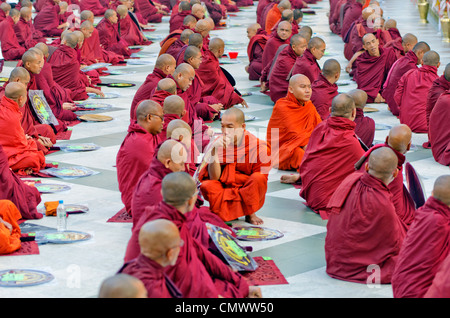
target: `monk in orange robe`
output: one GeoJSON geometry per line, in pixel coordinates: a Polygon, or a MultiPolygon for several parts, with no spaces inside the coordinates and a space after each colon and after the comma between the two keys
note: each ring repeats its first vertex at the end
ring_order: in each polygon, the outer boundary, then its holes
{"type": "Polygon", "coordinates": [[[39,151],[36,142],[30,137],[26,135],[21,125],[21,115],[20,108],[24,107],[27,101],[27,91],[25,85],[18,83],[9,83],[5,88],[5,93],[0,102],[0,131],[2,131],[0,142],[8,158],[9,165],[12,170],[20,175],[26,175],[37,172],[45,167],[45,158],[43,153],[39,151]]]}
{"type": "Polygon", "coordinates": [[[20,236],[21,238],[21,230],[19,226],[17,221],[21,219],[21,215],[19,211],[15,205],[11,201],[7,200],[0,200],[0,255],[10,254],[20,249],[21,245],[20,236]]]}
{"type": "Polygon", "coordinates": [[[291,8],[291,4],[289,0],[283,0],[279,2],[280,3],[274,5],[267,13],[266,19],[265,22],[265,29],[267,33],[267,34],[271,34],[272,29],[278,22],[281,18],[282,12],[285,10],[290,10],[291,8]]]}
{"type": "Polygon", "coordinates": [[[268,173],[271,167],[271,160],[270,149],[264,141],[260,140],[246,130],[244,113],[239,109],[233,107],[224,112],[221,119],[222,135],[213,142],[211,151],[206,154],[204,160],[208,163],[207,167],[200,172],[199,181],[201,182],[200,189],[203,196],[210,204],[210,210],[218,215],[226,222],[244,216],[246,221],[254,225],[262,224],[263,220],[256,216],[256,212],[264,205],[267,188],[268,173]]]}
{"type": "Polygon", "coordinates": [[[278,100],[275,105],[267,127],[267,142],[275,159],[273,166],[281,170],[295,170],[299,168],[311,134],[315,127],[322,121],[310,99],[311,95],[311,84],[309,80],[305,75],[297,74],[292,77],[289,81],[288,93],[285,97],[278,100]],[[278,147],[274,146],[278,142],[278,147]]]}

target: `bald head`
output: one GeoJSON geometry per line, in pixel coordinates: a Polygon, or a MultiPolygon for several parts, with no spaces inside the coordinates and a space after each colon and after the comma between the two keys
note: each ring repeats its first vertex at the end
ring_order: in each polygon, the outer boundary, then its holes
{"type": "Polygon", "coordinates": [[[79,42],[80,38],[79,34],[74,32],[66,32],[62,37],[62,43],[68,46],[73,49],[76,48],[79,42]]]}
{"type": "Polygon", "coordinates": [[[398,157],[391,148],[387,147],[382,147],[376,149],[370,153],[368,164],[368,170],[369,174],[381,180],[387,185],[391,182],[396,175],[396,171],[398,164],[398,157]]]}
{"type": "Polygon", "coordinates": [[[187,204],[190,199],[194,196],[197,190],[196,184],[192,177],[188,173],[184,172],[175,172],[167,175],[163,178],[162,185],[162,189],[163,201],[172,206],[177,208],[187,204]]]}
{"type": "Polygon", "coordinates": [[[194,31],[190,29],[186,29],[184,30],[183,30],[180,36],[180,39],[183,43],[188,44],[189,42],[189,36],[194,33],[194,31]]]}
{"type": "Polygon", "coordinates": [[[437,178],[434,184],[432,195],[433,197],[442,202],[446,205],[450,207],[450,175],[444,175],[437,178]]]}
{"type": "Polygon", "coordinates": [[[196,4],[193,4],[191,10],[191,14],[197,18],[198,19],[203,19],[205,12],[205,11],[202,5],[198,3],[194,3],[196,4]]]}
{"type": "Polygon", "coordinates": [[[100,288],[98,297],[101,298],[147,298],[147,291],[143,283],[138,279],[130,275],[126,274],[120,273],[105,279],[102,283],[100,288]]]}
{"type": "Polygon", "coordinates": [[[169,78],[162,78],[158,83],[156,89],[158,91],[165,91],[173,95],[176,94],[177,90],[176,83],[173,79],[169,78]]]}
{"type": "Polygon", "coordinates": [[[411,51],[418,42],[418,40],[417,38],[414,34],[410,33],[406,33],[402,38],[402,45],[404,49],[405,51],[406,49],[406,54],[410,49],[411,51]]]}
{"type": "Polygon", "coordinates": [[[166,97],[163,104],[163,110],[164,114],[175,114],[181,117],[185,108],[185,103],[183,99],[180,96],[176,95],[172,95],[166,97]]]}
{"type": "Polygon", "coordinates": [[[123,5],[119,5],[118,7],[117,5],[116,11],[119,16],[123,18],[128,14],[128,10],[127,6],[123,5]]]}
{"type": "Polygon", "coordinates": [[[11,5],[5,2],[4,2],[0,4],[0,9],[6,13],[4,14],[9,14],[9,13],[11,9],[11,5]]]}
{"type": "MultiPolygon", "coordinates": [[[[186,150],[182,143],[177,139],[173,138],[169,138],[164,141],[161,145],[156,155],[158,161],[164,165],[168,169],[173,172],[180,172],[184,171],[185,165],[187,158],[186,150]]],[[[189,135],[189,131],[184,131],[185,135],[182,134],[177,131],[178,137],[181,136],[189,135]]],[[[171,133],[177,129],[172,127],[171,133]]]]}
{"type": "Polygon", "coordinates": [[[450,63],[448,63],[445,68],[444,73],[444,75],[443,73],[445,79],[450,82],[450,63]]]}
{"type": "Polygon", "coordinates": [[[192,131],[189,125],[184,120],[180,119],[174,119],[168,124],[167,129],[167,138],[175,140],[181,142],[189,149],[191,144],[192,138],[192,131]]]}
{"type": "Polygon", "coordinates": [[[193,58],[197,57],[201,52],[199,48],[198,47],[189,45],[186,49],[184,55],[184,61],[189,62],[190,59],[193,58]]]}
{"type": "Polygon", "coordinates": [[[312,37],[313,32],[311,28],[312,27],[306,26],[302,26],[299,31],[298,34],[304,37],[309,42],[312,37]]]}
{"type": "Polygon", "coordinates": [[[439,54],[435,51],[429,50],[431,51],[426,52],[423,57],[423,65],[427,65],[432,66],[439,67],[440,63],[440,58],[439,54]]]}
{"type": "Polygon", "coordinates": [[[327,60],[326,60],[322,68],[322,73],[327,79],[330,78],[332,79],[336,78],[336,79],[333,83],[339,79],[341,71],[341,66],[339,62],[335,59],[329,59],[327,60]]]}
{"type": "Polygon", "coordinates": [[[291,2],[288,0],[283,0],[278,3],[278,7],[282,12],[287,9],[291,9],[291,2]]]}
{"type": "Polygon", "coordinates": [[[227,118],[235,122],[236,124],[241,125],[245,123],[245,116],[244,112],[240,109],[235,107],[230,107],[232,108],[228,108],[222,115],[222,118],[227,118]]]}
{"type": "Polygon", "coordinates": [[[207,32],[211,31],[211,27],[210,23],[206,20],[204,19],[200,19],[202,20],[198,20],[195,26],[195,31],[196,31],[202,34],[203,37],[205,37],[207,33],[207,32]],[[203,33],[204,32],[206,33],[203,33]]]}
{"type": "Polygon", "coordinates": [[[45,57],[47,57],[49,53],[48,48],[48,47],[45,43],[41,42],[37,43],[34,47],[38,49],[42,52],[45,57]]]}
{"type": "Polygon", "coordinates": [[[412,131],[408,126],[404,124],[400,124],[390,129],[387,139],[387,144],[400,153],[405,154],[410,148],[412,137],[412,131]]]}
{"type": "Polygon", "coordinates": [[[261,28],[261,25],[258,23],[252,23],[254,24],[250,24],[247,28],[247,36],[250,40],[255,34],[256,36],[257,31],[261,28]]]}
{"type": "Polygon", "coordinates": [[[161,105],[156,102],[152,100],[142,100],[138,105],[136,111],[136,117],[138,121],[143,120],[150,114],[156,114],[161,111],[162,111],[162,109],[161,105]]]}
{"type": "Polygon", "coordinates": [[[94,19],[94,15],[92,11],[88,10],[84,10],[80,13],[80,17],[81,21],[86,20],[88,20],[92,22],[94,19]]]}
{"type": "Polygon", "coordinates": [[[367,102],[368,97],[367,93],[363,90],[359,89],[352,89],[354,90],[350,90],[348,93],[353,99],[355,103],[355,107],[357,108],[364,109],[365,106],[367,102]]]}
{"type": "Polygon", "coordinates": [[[392,19],[388,19],[388,21],[387,19],[384,25],[384,29],[387,30],[395,28],[397,28],[397,24],[396,20],[392,19]]]}
{"type": "MultiPolygon", "coordinates": [[[[27,89],[25,85],[19,82],[11,82],[6,85],[5,90],[5,96],[10,99],[18,103],[19,103],[20,98],[25,98],[25,102],[26,101],[27,93],[27,89]]],[[[21,103],[19,106],[22,107],[21,103]]]]}
{"type": "Polygon", "coordinates": [[[184,26],[188,26],[189,28],[194,29],[197,21],[195,17],[191,15],[187,15],[183,20],[183,24],[184,26]]]}
{"type": "Polygon", "coordinates": [[[21,18],[22,18],[27,21],[29,21],[32,15],[32,9],[28,7],[22,7],[20,10],[20,14],[21,18]]]}
{"type": "Polygon", "coordinates": [[[202,47],[203,43],[203,37],[198,33],[194,33],[189,36],[189,46],[194,46],[199,48],[200,49],[202,47]]]}
{"type": "Polygon", "coordinates": [[[431,48],[430,47],[426,42],[420,41],[421,42],[417,42],[415,46],[412,48],[413,52],[417,54],[418,52],[422,52],[424,53],[428,52],[431,48]]]}
{"type": "Polygon", "coordinates": [[[164,72],[167,75],[172,74],[176,66],[176,62],[175,58],[171,55],[166,53],[159,55],[155,63],[155,68],[160,70],[164,72]]]}
{"type": "Polygon", "coordinates": [[[220,38],[216,37],[211,39],[209,45],[209,49],[214,53],[224,50],[225,44],[223,40],[220,38]]]}
{"type": "Polygon", "coordinates": [[[27,69],[23,67],[16,67],[10,72],[9,82],[20,82],[24,84],[26,83],[27,85],[30,80],[30,75],[27,69]]]}
{"type": "Polygon", "coordinates": [[[333,98],[332,102],[331,111],[331,116],[334,117],[341,117],[351,119],[354,115],[355,108],[355,104],[353,99],[350,95],[343,93],[339,94],[333,98]]]}

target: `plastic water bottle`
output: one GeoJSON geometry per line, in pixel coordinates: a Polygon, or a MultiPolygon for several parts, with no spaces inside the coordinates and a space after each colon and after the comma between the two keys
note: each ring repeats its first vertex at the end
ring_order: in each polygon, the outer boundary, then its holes
{"type": "Polygon", "coordinates": [[[231,19],[229,13],[227,16],[226,23],[226,27],[229,28],[231,27],[231,19]]]}
{"type": "Polygon", "coordinates": [[[66,230],[67,228],[67,216],[64,205],[63,200],[60,200],[57,209],[57,231],[62,232],[66,230]]]}
{"type": "Polygon", "coordinates": [[[1,40],[0,42],[0,74],[3,70],[4,62],[3,54],[2,56],[1,44],[1,40]]]}

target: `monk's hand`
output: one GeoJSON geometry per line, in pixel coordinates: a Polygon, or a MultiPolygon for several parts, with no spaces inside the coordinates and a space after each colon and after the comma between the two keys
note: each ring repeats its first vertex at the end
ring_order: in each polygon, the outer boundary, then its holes
{"type": "Polygon", "coordinates": [[[374,101],[376,103],[384,103],[385,101],[385,100],[381,95],[379,92],[378,94],[374,101]]]}
{"type": "Polygon", "coordinates": [[[66,102],[67,103],[63,103],[62,107],[64,108],[62,109],[69,110],[73,110],[77,108],[74,103],[70,103],[66,102]]]}
{"type": "Polygon", "coordinates": [[[262,298],[262,293],[260,288],[256,286],[249,286],[249,291],[248,298],[262,298]]]}
{"type": "Polygon", "coordinates": [[[25,168],[25,173],[28,175],[34,174],[32,173],[34,172],[32,168],[27,168],[26,170],[25,168]]]}
{"type": "Polygon", "coordinates": [[[11,224],[5,221],[0,217],[0,224],[2,224],[7,228],[8,228],[11,235],[13,228],[11,224]]]}
{"type": "Polygon", "coordinates": [[[86,87],[86,91],[89,93],[93,93],[99,96],[103,97],[105,96],[103,92],[101,90],[91,87],[86,87]]]}
{"type": "Polygon", "coordinates": [[[50,138],[42,136],[40,136],[39,135],[38,140],[41,144],[47,148],[49,148],[53,146],[53,144],[50,139],[50,138]]]}
{"type": "Polygon", "coordinates": [[[25,135],[27,140],[32,139],[33,139],[33,137],[26,134],[27,135],[25,135]]]}
{"type": "Polygon", "coordinates": [[[217,112],[220,112],[223,108],[223,104],[219,103],[215,104],[208,105],[212,108],[217,112]]]}
{"type": "Polygon", "coordinates": [[[350,73],[352,69],[352,63],[348,63],[345,69],[347,73],[350,73]]]}
{"type": "Polygon", "coordinates": [[[268,89],[266,83],[267,82],[261,82],[261,87],[260,91],[263,92],[267,91],[268,89]]]}
{"type": "Polygon", "coordinates": [[[249,107],[246,101],[244,100],[243,99],[241,103],[243,107],[248,108],[249,107]]]}
{"type": "Polygon", "coordinates": [[[31,186],[29,187],[34,187],[35,186],[35,182],[31,181],[27,181],[25,179],[23,183],[26,185],[31,186]]]}

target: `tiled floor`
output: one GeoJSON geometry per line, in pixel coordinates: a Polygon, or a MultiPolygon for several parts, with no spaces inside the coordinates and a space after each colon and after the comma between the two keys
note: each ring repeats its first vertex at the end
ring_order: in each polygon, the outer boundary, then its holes
{"type": "MultiPolygon", "coordinates": [[[[96,297],[101,281],[119,270],[130,233],[131,223],[107,223],[108,219],[122,208],[116,177],[115,157],[127,130],[130,104],[136,90],[153,67],[154,58],[159,50],[158,42],[168,31],[168,16],[156,26],[155,43],[142,51],[154,54],[149,58],[141,58],[151,64],[119,68],[134,72],[132,74],[103,77],[104,82],[121,80],[138,84],[132,88],[113,89],[105,87],[104,92],[120,93],[121,97],[104,101],[113,105],[112,109],[99,113],[112,116],[114,121],[102,123],[81,123],[73,128],[71,143],[92,142],[102,147],[97,151],[85,153],[73,153],[57,152],[47,157],[47,162],[58,162],[60,166],[82,165],[97,171],[97,175],[73,180],[65,180],[52,178],[41,180],[47,183],[58,183],[70,185],[71,191],[58,194],[43,194],[41,206],[47,201],[63,199],[67,203],[87,204],[90,210],[88,214],[74,215],[69,218],[69,229],[91,233],[94,238],[83,243],[40,245],[40,255],[0,257],[0,270],[15,268],[29,268],[47,271],[55,275],[55,280],[47,284],[28,288],[0,288],[0,297],[96,297]]],[[[270,174],[266,203],[258,214],[265,222],[264,226],[282,231],[284,237],[272,241],[249,243],[253,248],[252,256],[267,256],[272,258],[290,284],[284,285],[262,286],[263,296],[269,298],[311,297],[316,298],[351,297],[393,297],[390,285],[372,287],[361,284],[348,283],[330,278],[325,272],[324,241],[326,234],[326,222],[307,208],[299,196],[299,191],[290,185],[280,184],[279,179],[284,172],[273,169],[270,174]]],[[[223,65],[236,79],[238,89],[242,92],[256,93],[245,98],[250,107],[243,112],[256,116],[257,120],[246,123],[253,132],[263,139],[273,104],[267,96],[258,93],[257,82],[249,81],[244,69],[248,59],[246,55],[246,26],[255,21],[256,2],[254,7],[244,9],[231,18],[234,28],[213,31],[211,36],[219,36],[228,41],[227,50],[238,50],[240,63],[223,65]]],[[[450,60],[450,49],[441,40],[436,23],[430,17],[430,25],[419,25],[418,12],[412,1],[380,1],[386,17],[396,19],[402,34],[409,32],[416,34],[420,40],[427,41],[442,57],[439,75],[450,60]]],[[[448,173],[449,169],[435,162],[430,151],[421,147],[426,138],[425,134],[415,134],[413,138],[414,147],[406,156],[422,178],[428,196],[431,191],[433,183],[437,176],[448,173]]],[[[326,39],[328,53],[320,62],[321,66],[327,57],[339,59],[344,70],[346,62],[342,56],[343,44],[341,39],[329,31],[327,21],[328,1],[324,0],[313,6],[317,15],[306,15],[302,24],[310,25],[316,35],[326,39]]],[[[366,114],[382,124],[393,125],[399,122],[388,111],[386,105],[373,105],[380,111],[366,114]]],[[[27,222],[55,228],[56,220],[52,216],[39,220],[27,222]]],[[[381,141],[385,139],[388,130],[377,130],[375,139],[381,141]]],[[[8,76],[14,64],[8,62],[1,76],[8,76]]],[[[342,93],[356,86],[352,83],[339,89],[342,93]]],[[[343,71],[341,80],[348,80],[348,75],[343,71]]],[[[218,121],[210,125],[218,128],[218,121]]]]}

